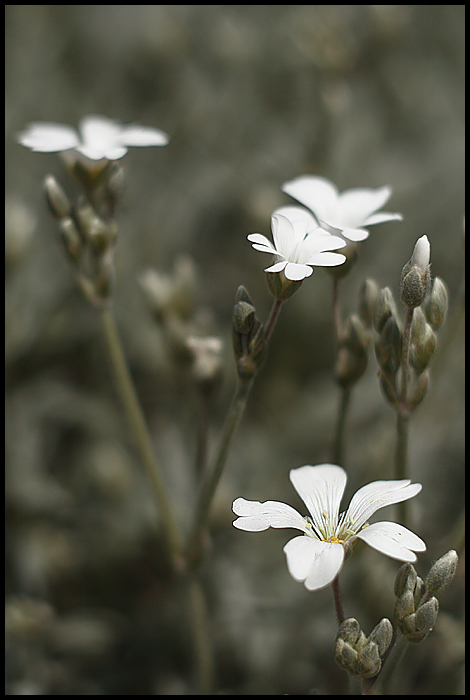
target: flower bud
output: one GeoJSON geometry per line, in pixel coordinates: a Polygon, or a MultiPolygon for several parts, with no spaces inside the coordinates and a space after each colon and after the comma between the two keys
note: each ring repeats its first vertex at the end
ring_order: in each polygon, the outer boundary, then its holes
{"type": "Polygon", "coordinates": [[[451,582],[456,572],[458,561],[458,556],[456,550],[450,550],[433,564],[426,578],[425,584],[427,592],[432,594],[442,592],[451,582]]]}
{"type": "Polygon", "coordinates": [[[300,287],[303,281],[304,280],[291,280],[287,278],[283,272],[266,272],[266,279],[269,290],[274,297],[284,301],[289,299],[300,287]]]}
{"type": "Polygon", "coordinates": [[[376,626],[368,637],[368,642],[375,642],[377,645],[380,657],[382,657],[390,646],[393,636],[393,628],[392,624],[388,618],[383,618],[376,626]]]}
{"type": "Polygon", "coordinates": [[[427,392],[429,385],[429,371],[426,370],[418,376],[416,381],[409,395],[408,400],[408,405],[410,410],[412,410],[418,406],[424,398],[427,392]]]}
{"type": "Polygon", "coordinates": [[[348,618],[342,622],[339,628],[338,632],[337,637],[342,639],[351,645],[355,645],[359,639],[361,634],[361,628],[359,622],[354,618],[348,618]]]}
{"type": "Polygon", "coordinates": [[[357,653],[353,647],[341,638],[337,638],[334,651],[335,659],[339,666],[352,673],[356,672],[355,671],[357,659],[357,653]]]}
{"type": "Polygon", "coordinates": [[[380,335],[375,344],[375,349],[377,360],[382,371],[389,377],[393,378],[396,374],[400,365],[402,350],[402,341],[401,332],[394,316],[391,315],[386,321],[382,328],[380,335]]]}
{"type": "Polygon", "coordinates": [[[63,217],[59,223],[59,227],[61,235],[62,242],[67,253],[74,263],[79,263],[83,250],[82,240],[73,220],[69,217],[63,217]]]}
{"type": "Polygon", "coordinates": [[[374,326],[377,332],[380,333],[389,317],[392,316],[396,319],[397,315],[396,307],[392,292],[389,287],[387,287],[380,290],[376,305],[374,319],[374,326]]]}
{"type": "Polygon", "coordinates": [[[418,608],[415,614],[408,617],[405,622],[405,626],[403,630],[406,636],[407,640],[413,643],[418,643],[426,638],[433,629],[437,620],[439,609],[439,604],[437,598],[433,597],[418,608]]]}
{"type": "Polygon", "coordinates": [[[379,293],[379,287],[375,281],[371,279],[366,279],[361,286],[359,291],[358,312],[361,319],[368,328],[373,324],[379,293]]]}
{"type": "Polygon", "coordinates": [[[394,588],[395,596],[399,597],[408,591],[414,591],[417,579],[417,574],[415,568],[408,562],[407,562],[401,566],[397,573],[395,580],[395,586],[394,588]]]}
{"type": "Polygon", "coordinates": [[[44,183],[47,202],[54,217],[60,220],[65,217],[69,217],[71,213],[71,204],[65,192],[53,176],[49,174],[46,178],[44,183]]]}
{"type": "Polygon", "coordinates": [[[409,308],[414,308],[421,305],[430,288],[431,279],[430,274],[430,245],[427,236],[422,236],[416,243],[411,259],[402,269],[400,288],[402,302],[409,308]]]}
{"type": "Polygon", "coordinates": [[[373,677],[379,673],[381,666],[381,661],[377,644],[372,641],[367,643],[363,650],[359,653],[356,668],[356,674],[363,678],[369,678],[373,677]]]}
{"type": "Polygon", "coordinates": [[[435,331],[439,330],[445,321],[448,309],[448,293],[447,288],[444,282],[441,278],[437,277],[434,280],[430,296],[425,306],[425,312],[428,322],[435,331]]]}
{"type": "Polygon", "coordinates": [[[435,350],[436,344],[436,337],[430,325],[426,323],[422,334],[419,340],[411,344],[409,360],[410,364],[419,376],[427,367],[435,350]]]}
{"type": "Polygon", "coordinates": [[[251,304],[245,301],[240,301],[235,304],[233,315],[233,327],[236,332],[240,334],[248,334],[252,329],[255,322],[255,307],[251,304]]]}

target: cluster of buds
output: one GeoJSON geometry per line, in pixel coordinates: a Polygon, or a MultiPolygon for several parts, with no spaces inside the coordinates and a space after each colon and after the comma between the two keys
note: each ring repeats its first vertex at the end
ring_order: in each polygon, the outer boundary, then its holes
{"type": "Polygon", "coordinates": [[[393,636],[393,626],[388,618],[383,618],[376,626],[368,637],[363,632],[358,621],[354,618],[348,618],[340,625],[335,643],[335,659],[340,666],[354,675],[364,678],[371,678],[377,675],[381,668],[383,658],[391,643],[393,636]]]}
{"type": "Polygon", "coordinates": [[[370,330],[373,320],[375,307],[379,290],[377,284],[372,279],[366,279],[360,288],[357,314],[353,313],[347,318],[339,340],[338,354],[335,366],[335,375],[338,382],[343,388],[349,387],[360,379],[367,367],[368,355],[368,349],[370,342],[370,330]]]}
{"type": "Polygon", "coordinates": [[[392,292],[388,287],[381,290],[378,296],[375,314],[374,323],[378,336],[375,346],[377,360],[380,368],[379,377],[383,392],[392,405],[396,407],[405,401],[407,410],[412,410],[421,402],[427,391],[429,380],[428,368],[436,347],[436,332],[444,323],[448,308],[448,296],[446,286],[438,276],[431,286],[430,265],[430,248],[428,238],[424,236],[417,241],[411,260],[403,267],[400,287],[401,297],[411,317],[411,329],[408,348],[403,347],[405,340],[392,292]],[[412,370],[413,377],[406,397],[401,397],[398,386],[398,376],[402,360],[406,355],[409,367],[402,367],[402,371],[412,370]]]}
{"type": "Polygon", "coordinates": [[[219,386],[222,374],[222,354],[223,344],[220,338],[210,335],[213,324],[209,312],[197,303],[198,293],[198,281],[196,268],[192,259],[186,255],[176,258],[172,272],[162,272],[149,268],[141,275],[139,281],[152,314],[162,331],[171,361],[180,368],[190,368],[191,376],[195,384],[204,395],[208,396],[219,386]]]}
{"type": "Polygon", "coordinates": [[[79,288],[92,303],[99,305],[106,303],[111,296],[114,276],[113,253],[117,238],[117,226],[113,215],[116,204],[122,192],[122,168],[116,164],[108,165],[107,169],[99,172],[100,178],[88,179],[88,185],[94,184],[95,190],[87,189],[87,197],[80,196],[76,205],[72,205],[65,191],[53,176],[49,175],[45,180],[45,191],[48,204],[53,216],[57,219],[64,249],[75,270],[79,288]]]}
{"type": "Polygon", "coordinates": [[[242,380],[250,380],[257,374],[263,357],[265,348],[264,329],[262,324],[257,317],[255,308],[245,287],[239,286],[236,294],[232,326],[232,340],[238,375],[242,380]]]}
{"type": "Polygon", "coordinates": [[[394,613],[394,621],[409,642],[417,643],[426,638],[433,629],[437,620],[439,609],[439,604],[435,594],[441,592],[447,587],[454,577],[458,562],[458,555],[454,550],[450,550],[433,564],[424,582],[417,574],[413,566],[409,563],[405,563],[399,570],[395,582],[395,589],[396,601],[394,613]]]}

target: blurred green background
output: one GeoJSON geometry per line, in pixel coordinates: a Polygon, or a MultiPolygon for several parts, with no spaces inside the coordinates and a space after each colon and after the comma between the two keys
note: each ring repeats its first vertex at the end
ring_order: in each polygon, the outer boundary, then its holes
{"type": "MultiPolygon", "coordinates": [[[[71,186],[56,155],[33,154],[15,143],[15,135],[33,120],[77,125],[82,115],[97,114],[166,130],[172,141],[164,148],[132,149],[125,159],[126,191],[118,217],[120,236],[116,252],[115,312],[129,361],[181,523],[188,524],[194,499],[193,469],[199,403],[189,372],[174,359],[163,331],[150,312],[138,279],[148,267],[170,274],[183,254],[193,262],[197,283],[193,296],[199,327],[224,339],[223,381],[213,404],[210,433],[212,452],[236,382],[230,339],[231,314],[237,285],[247,286],[262,321],[272,305],[263,274],[270,258],[253,250],[245,237],[255,231],[270,235],[270,212],[291,200],[279,190],[283,182],[305,172],[329,177],[340,188],[391,186],[394,192],[385,210],[402,212],[405,220],[376,226],[360,248],[358,261],[342,286],[343,313],[354,311],[359,287],[366,276],[398,293],[399,276],[418,238],[426,233],[431,243],[432,273],[445,279],[450,293],[449,319],[439,336],[430,392],[412,419],[410,447],[411,477],[423,483],[423,492],[413,503],[414,529],[429,545],[416,570],[424,577],[431,562],[453,546],[464,499],[464,331],[462,313],[464,238],[464,5],[6,5],[6,535],[7,694],[189,694],[194,691],[190,669],[191,645],[177,590],[167,572],[155,524],[158,519],[115,390],[96,313],[80,298],[43,196],[43,178],[51,172],[67,187],[71,186]]],[[[289,577],[282,551],[288,532],[242,533],[232,529],[231,501],[240,495],[253,500],[279,499],[301,508],[287,477],[291,467],[328,461],[339,395],[333,378],[334,340],[331,319],[331,279],[319,268],[286,305],[274,333],[268,359],[256,383],[214,504],[211,549],[204,566],[220,691],[230,694],[345,694],[346,677],[333,660],[334,615],[330,589],[311,594],[289,577]]],[[[453,585],[443,596],[435,633],[408,652],[396,694],[462,694],[463,560],[453,585]]],[[[391,477],[395,416],[379,392],[373,348],[368,369],[354,392],[349,420],[347,498],[366,481],[391,477]]],[[[393,579],[399,565],[359,546],[341,576],[346,614],[357,617],[366,632],[393,610],[393,579]]]]}

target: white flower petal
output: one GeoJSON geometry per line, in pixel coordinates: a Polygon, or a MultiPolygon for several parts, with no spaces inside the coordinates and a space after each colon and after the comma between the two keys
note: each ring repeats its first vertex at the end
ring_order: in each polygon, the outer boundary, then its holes
{"type": "Polygon", "coordinates": [[[264,270],[266,272],[282,272],[285,268],[287,265],[287,261],[285,260],[280,260],[274,264],[264,270]]]}
{"type": "Polygon", "coordinates": [[[44,122],[36,122],[29,125],[27,129],[18,135],[18,142],[22,145],[38,152],[58,152],[68,150],[76,147],[79,143],[79,138],[76,130],[68,126],[59,124],[44,122]]]}
{"type": "Polygon", "coordinates": [[[252,243],[252,247],[262,252],[267,252],[272,254],[276,254],[276,251],[273,245],[266,236],[258,233],[248,234],[247,239],[252,243]]]}
{"type": "Polygon", "coordinates": [[[343,495],[347,479],[346,473],[340,466],[328,464],[313,466],[307,465],[290,471],[289,475],[291,482],[309,510],[315,524],[323,523],[325,510],[330,520],[337,519],[341,500],[343,495]]]}
{"type": "Polygon", "coordinates": [[[299,582],[303,582],[308,590],[318,590],[330,584],[340,571],[344,561],[344,549],[341,544],[325,542],[306,536],[300,536],[292,539],[284,546],[283,550],[286,555],[288,570],[292,577],[299,582]]]}
{"type": "Polygon", "coordinates": [[[421,491],[422,485],[418,483],[412,485],[409,480],[385,480],[370,483],[359,489],[352,498],[346,513],[346,520],[351,520],[356,528],[362,527],[375,512],[381,508],[406,500],[415,496],[421,491]]]}
{"type": "Polygon", "coordinates": [[[314,227],[318,226],[318,222],[310,211],[302,207],[296,206],[285,206],[278,208],[273,212],[273,216],[279,215],[283,216],[289,220],[294,223],[297,221],[304,221],[308,222],[310,226],[314,227]]]}
{"type": "Polygon", "coordinates": [[[410,264],[415,265],[422,270],[426,269],[430,262],[430,244],[428,239],[426,235],[424,235],[418,239],[415,245],[410,264]]]}
{"type": "Polygon", "coordinates": [[[256,501],[251,501],[241,498],[237,498],[233,503],[232,508],[234,513],[240,517],[232,523],[238,529],[250,531],[262,531],[270,527],[277,528],[293,528],[298,529],[304,532],[309,532],[306,528],[306,520],[294,509],[290,506],[281,502],[273,501],[267,501],[263,503],[256,501]]]}
{"type": "Polygon", "coordinates": [[[120,139],[121,143],[126,146],[131,147],[163,146],[169,143],[170,137],[163,131],[155,128],[142,126],[131,126],[133,125],[121,128],[120,139]]]}
{"type": "Polygon", "coordinates": [[[349,240],[356,242],[360,242],[367,239],[369,237],[369,233],[366,229],[358,228],[353,228],[347,227],[341,230],[342,235],[349,240]]]}
{"type": "Polygon", "coordinates": [[[344,562],[345,551],[342,545],[337,543],[322,543],[326,545],[325,549],[316,559],[304,583],[305,587],[309,590],[318,590],[330,584],[336,577],[339,573],[344,562]]]}
{"type": "Polygon", "coordinates": [[[399,221],[403,221],[403,215],[399,213],[379,212],[373,214],[366,219],[363,223],[368,226],[395,220],[399,221]]]}
{"type": "Polygon", "coordinates": [[[317,252],[319,253],[312,254],[309,259],[309,264],[316,266],[336,266],[342,264],[346,261],[346,257],[344,255],[332,252],[317,252]]]}
{"type": "MultiPolygon", "coordinates": [[[[313,272],[313,269],[307,265],[296,263],[289,262],[285,265],[284,272],[286,278],[292,281],[299,281],[310,276],[313,272]]],[[[270,269],[270,271],[275,271],[272,269],[273,265],[270,269]]]]}
{"type": "Polygon", "coordinates": [[[393,522],[381,522],[370,525],[364,529],[356,536],[378,551],[392,558],[402,561],[414,562],[417,558],[414,552],[421,552],[426,550],[426,545],[419,537],[405,527],[393,522]]]}
{"type": "Polygon", "coordinates": [[[333,225],[338,225],[344,228],[357,228],[362,226],[368,217],[378,210],[387,202],[391,195],[392,191],[390,187],[385,186],[377,189],[363,188],[353,188],[346,190],[340,194],[336,214],[336,221],[325,220],[333,225]]]}
{"type": "Polygon", "coordinates": [[[311,175],[302,175],[284,183],[281,188],[284,192],[292,197],[311,210],[317,218],[327,221],[330,214],[334,212],[338,201],[338,191],[335,185],[325,178],[311,175]]]}

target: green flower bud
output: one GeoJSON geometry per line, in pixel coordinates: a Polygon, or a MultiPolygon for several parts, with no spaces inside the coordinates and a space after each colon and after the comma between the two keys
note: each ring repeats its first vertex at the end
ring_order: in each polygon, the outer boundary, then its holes
{"type": "Polygon", "coordinates": [[[375,311],[374,319],[373,323],[376,330],[379,334],[381,332],[386,322],[391,316],[397,319],[397,312],[393,294],[389,287],[387,287],[380,290],[377,301],[375,311]]]}
{"type": "Polygon", "coordinates": [[[378,645],[372,641],[367,643],[363,650],[359,653],[356,668],[356,674],[363,678],[369,678],[373,677],[379,673],[381,666],[381,661],[378,649],[378,645]]]}
{"type": "Polygon", "coordinates": [[[233,327],[236,332],[242,334],[248,334],[253,328],[255,321],[255,307],[251,304],[245,301],[240,301],[235,304],[233,315],[233,327]]]}
{"type": "Polygon", "coordinates": [[[335,645],[335,649],[334,653],[336,662],[343,668],[348,671],[354,673],[356,668],[357,657],[357,653],[352,646],[341,638],[337,638],[335,645]]]}
{"type": "Polygon", "coordinates": [[[380,657],[382,657],[390,646],[393,636],[393,628],[392,624],[388,618],[383,618],[376,626],[368,637],[368,641],[376,643],[380,657]]]}
{"type": "Polygon", "coordinates": [[[289,299],[300,287],[303,281],[304,280],[291,280],[287,278],[283,272],[266,272],[266,279],[269,290],[274,297],[284,301],[289,299]]]}
{"type": "Polygon", "coordinates": [[[358,641],[360,637],[361,633],[361,628],[359,622],[354,618],[348,618],[342,622],[340,626],[338,631],[337,638],[341,638],[346,642],[354,646],[358,641]]]}
{"type": "Polygon", "coordinates": [[[380,335],[375,344],[375,350],[378,363],[383,372],[389,377],[394,377],[399,369],[402,351],[402,341],[401,332],[394,316],[390,315],[383,326],[380,335]]]}
{"type": "Polygon", "coordinates": [[[425,312],[428,322],[435,331],[439,330],[445,321],[448,309],[448,293],[447,288],[444,282],[441,278],[437,277],[434,280],[430,296],[425,306],[425,312]]]}
{"type": "Polygon", "coordinates": [[[410,410],[414,409],[424,398],[427,392],[429,384],[429,372],[426,370],[418,376],[413,388],[410,393],[408,403],[410,410]]]}
{"type": "Polygon", "coordinates": [[[71,213],[71,204],[65,192],[53,176],[51,175],[46,177],[44,185],[45,187],[46,199],[53,216],[60,220],[65,217],[69,217],[71,213]]]}
{"type": "Polygon", "coordinates": [[[62,242],[67,253],[74,263],[79,263],[83,252],[82,240],[73,220],[69,217],[65,217],[59,222],[59,226],[62,242]]]}
{"type": "Polygon", "coordinates": [[[427,367],[435,350],[436,344],[436,337],[430,325],[426,323],[425,326],[424,331],[420,339],[411,344],[409,359],[410,364],[419,376],[427,367]]]}
{"type": "Polygon", "coordinates": [[[417,579],[417,574],[415,568],[409,562],[405,562],[400,568],[397,573],[395,580],[395,586],[394,588],[395,596],[399,597],[403,595],[405,592],[414,591],[417,579]]]}
{"type": "Polygon", "coordinates": [[[451,582],[455,574],[458,562],[458,556],[456,550],[450,550],[434,563],[427,576],[425,583],[427,592],[432,594],[442,592],[451,582]]]}
{"type": "Polygon", "coordinates": [[[404,620],[414,613],[416,608],[415,604],[413,591],[407,590],[396,600],[394,611],[394,617],[397,623],[401,626],[404,620]]]}
{"type": "Polygon", "coordinates": [[[433,597],[417,609],[415,614],[410,616],[406,619],[404,632],[408,641],[414,643],[418,643],[426,638],[433,629],[437,620],[439,609],[439,604],[437,598],[433,597]]]}
{"type": "Polygon", "coordinates": [[[409,308],[416,308],[422,304],[430,288],[431,279],[430,274],[430,245],[427,236],[422,236],[416,243],[411,260],[403,267],[401,277],[400,288],[401,298],[404,304],[409,308]]]}
{"type": "Polygon", "coordinates": [[[373,323],[375,315],[375,311],[379,296],[379,288],[376,282],[371,279],[366,279],[361,286],[359,291],[358,312],[361,319],[367,327],[370,327],[373,323]]]}

